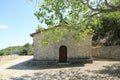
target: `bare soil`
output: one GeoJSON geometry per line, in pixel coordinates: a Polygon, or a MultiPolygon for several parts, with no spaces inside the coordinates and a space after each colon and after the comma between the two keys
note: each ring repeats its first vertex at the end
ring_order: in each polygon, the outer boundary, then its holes
{"type": "Polygon", "coordinates": [[[43,63],[36,66],[37,65],[32,65],[28,64],[30,60],[34,57],[30,56],[19,56],[18,58],[10,61],[5,64],[1,65],[0,66],[0,80],[120,80],[120,61],[116,61],[103,59],[96,59],[92,62],[94,63],[80,64],[61,64],[57,65],[49,64],[45,64],[43,63]]]}

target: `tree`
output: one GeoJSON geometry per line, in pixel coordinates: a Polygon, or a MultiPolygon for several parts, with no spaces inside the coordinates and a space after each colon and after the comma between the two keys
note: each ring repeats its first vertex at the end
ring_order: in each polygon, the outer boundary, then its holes
{"type": "MultiPolygon", "coordinates": [[[[38,0],[37,11],[36,10],[35,15],[40,22],[40,23],[44,23],[48,25],[49,28],[51,28],[50,30],[52,30],[51,34],[48,35],[50,36],[54,34],[52,33],[62,32],[60,31],[59,31],[52,27],[54,27],[56,25],[60,25],[65,27],[66,28],[65,32],[69,32],[75,30],[76,30],[77,33],[72,36],[76,39],[81,39],[85,37],[85,35],[89,33],[89,32],[93,32],[91,28],[93,25],[99,22],[97,18],[99,18],[101,14],[101,13],[116,12],[120,11],[120,0],[44,0],[42,4],[41,5],[39,0],[38,0]],[[92,20],[92,24],[91,22],[92,20]],[[82,34],[81,32],[82,30],[82,34]]],[[[44,41],[49,41],[50,37],[49,37],[44,41]]],[[[56,34],[59,36],[61,36],[61,33],[56,34]]],[[[56,39],[61,39],[59,38],[54,38],[56,39]]],[[[56,37],[56,35],[53,36],[56,37]]],[[[63,33],[62,36],[64,35],[63,33]]],[[[57,41],[59,40],[55,40],[57,41]]]]}
{"type": "Polygon", "coordinates": [[[11,54],[15,52],[13,51],[17,51],[20,52],[21,51],[23,47],[21,46],[10,46],[12,47],[8,47],[4,49],[0,50],[0,55],[10,55],[11,54]]]}
{"type": "Polygon", "coordinates": [[[28,43],[27,43],[23,46],[14,46],[8,47],[4,49],[0,50],[0,56],[3,55],[5,55],[16,54],[16,50],[17,52],[17,54],[23,55],[32,55],[33,53],[33,45],[28,43]]]}
{"type": "Polygon", "coordinates": [[[120,13],[118,12],[112,12],[114,13],[105,14],[107,13],[102,14],[99,19],[99,23],[93,26],[95,27],[92,29],[94,29],[93,44],[99,44],[100,43],[101,44],[100,40],[102,39],[105,40],[104,43],[104,45],[108,46],[111,45],[120,45],[120,13]]]}
{"type": "Polygon", "coordinates": [[[85,0],[84,4],[87,4],[88,8],[89,8],[93,11],[97,11],[101,13],[106,12],[113,12],[120,11],[120,0],[85,0]],[[94,4],[93,5],[93,3],[94,3],[94,4]]]}
{"type": "MultiPolygon", "coordinates": [[[[81,18],[83,20],[87,17],[93,17],[93,16],[101,13],[110,12],[120,11],[120,0],[50,0],[52,1],[47,0],[43,0],[43,3],[39,5],[40,4],[38,4],[38,11],[36,11],[35,15],[38,19],[39,20],[41,21],[39,22],[44,22],[44,20],[47,25],[54,24],[56,23],[57,24],[56,20],[58,21],[58,25],[60,21],[61,22],[65,23],[66,20],[67,24],[68,24],[69,21],[67,23],[68,18],[70,19],[68,20],[73,20],[71,19],[75,20],[75,24],[77,24],[76,21],[79,22],[81,22],[81,18]],[[81,17],[78,17],[79,16],[81,17]]],[[[40,3],[39,0],[38,1],[38,3],[39,3],[40,3]]],[[[70,24],[72,22],[69,23],[70,24]]]]}
{"type": "Polygon", "coordinates": [[[32,55],[33,53],[33,48],[31,44],[27,43],[23,46],[23,49],[21,51],[21,55],[32,55]]]}

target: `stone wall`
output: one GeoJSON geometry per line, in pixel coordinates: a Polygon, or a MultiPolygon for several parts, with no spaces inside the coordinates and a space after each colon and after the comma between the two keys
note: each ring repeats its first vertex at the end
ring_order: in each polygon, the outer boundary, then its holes
{"type": "Polygon", "coordinates": [[[120,46],[102,46],[104,47],[98,46],[100,47],[93,47],[92,50],[92,56],[94,57],[105,58],[109,59],[120,60],[120,46]]]}
{"type": "Polygon", "coordinates": [[[91,57],[92,48],[91,45],[92,38],[91,35],[88,35],[85,40],[82,40],[78,42],[72,38],[72,37],[69,32],[68,36],[65,38],[61,39],[59,43],[55,44],[51,44],[46,47],[44,47],[39,44],[39,40],[43,39],[44,37],[44,35],[39,33],[37,35],[36,33],[33,37],[34,43],[34,59],[37,60],[46,60],[59,61],[59,50],[60,46],[64,45],[65,46],[67,47],[67,61],[73,60],[76,59],[81,59],[79,58],[84,59],[82,58],[90,59],[91,57]]]}

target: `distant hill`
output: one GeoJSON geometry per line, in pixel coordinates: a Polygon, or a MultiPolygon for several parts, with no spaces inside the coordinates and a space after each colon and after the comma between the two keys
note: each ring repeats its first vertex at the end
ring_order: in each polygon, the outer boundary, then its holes
{"type": "Polygon", "coordinates": [[[11,46],[4,49],[0,50],[0,56],[3,55],[9,55],[13,54],[24,55],[32,55],[33,53],[33,48],[32,44],[26,43],[25,45],[21,46],[11,46]]]}

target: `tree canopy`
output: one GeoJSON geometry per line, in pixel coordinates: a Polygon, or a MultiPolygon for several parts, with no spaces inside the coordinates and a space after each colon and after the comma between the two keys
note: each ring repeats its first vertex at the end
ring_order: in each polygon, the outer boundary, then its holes
{"type": "MultiPolygon", "coordinates": [[[[75,30],[79,33],[77,33],[72,36],[76,39],[79,39],[90,32],[94,32],[93,31],[92,29],[93,25],[98,24],[100,20],[97,19],[104,15],[103,13],[107,13],[107,14],[115,12],[119,12],[120,10],[120,0],[42,0],[42,3],[41,0],[36,0],[37,5],[36,3],[37,8],[35,13],[34,13],[37,18],[40,22],[40,23],[44,23],[48,25],[48,29],[49,28],[53,27],[57,25],[65,26],[66,28],[66,32],[69,32],[75,30]],[[79,31],[83,31],[82,35],[81,32],[79,31]]],[[[53,35],[54,31],[59,32],[53,28],[51,29],[52,31],[50,35],[48,36],[53,35]]],[[[49,37],[45,40],[48,41],[49,41],[50,38],[49,37]]],[[[56,34],[59,36],[62,34],[60,33],[56,34]]],[[[58,39],[55,41],[58,41],[59,38],[55,38],[58,39]]],[[[35,0],[30,0],[33,1],[35,0]]],[[[53,36],[55,37],[55,35],[53,36]]]]}
{"type": "Polygon", "coordinates": [[[70,27],[70,25],[74,26],[72,25],[83,23],[86,19],[87,18],[88,20],[88,17],[93,17],[93,16],[98,14],[100,13],[111,12],[120,11],[120,0],[43,0],[42,4],[40,1],[42,0],[38,0],[38,6],[37,4],[38,11],[35,12],[35,15],[37,18],[41,23],[44,22],[49,26],[50,25],[56,25],[61,23],[65,24],[69,24],[70,27]]]}
{"type": "Polygon", "coordinates": [[[105,43],[103,44],[107,46],[112,45],[120,45],[120,12],[112,12],[114,13],[105,14],[107,13],[102,14],[99,18],[99,23],[95,24],[93,27],[94,33],[93,40],[93,44],[98,44],[102,42],[99,41],[102,39],[106,40],[103,42],[102,43],[105,43]]]}

